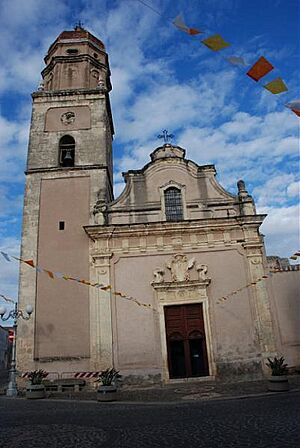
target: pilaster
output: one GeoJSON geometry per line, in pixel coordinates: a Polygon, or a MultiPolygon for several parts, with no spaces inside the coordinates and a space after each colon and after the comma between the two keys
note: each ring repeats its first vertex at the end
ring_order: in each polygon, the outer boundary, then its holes
{"type": "MultiPolygon", "coordinates": [[[[90,366],[91,370],[101,370],[113,366],[112,335],[111,303],[112,299],[110,289],[104,290],[97,288],[91,288],[90,297],[90,351],[91,355],[90,362],[90,366]]],[[[98,283],[104,286],[111,285],[110,260],[112,254],[107,254],[105,255],[96,255],[92,257],[92,264],[90,273],[92,283],[98,283]]]]}

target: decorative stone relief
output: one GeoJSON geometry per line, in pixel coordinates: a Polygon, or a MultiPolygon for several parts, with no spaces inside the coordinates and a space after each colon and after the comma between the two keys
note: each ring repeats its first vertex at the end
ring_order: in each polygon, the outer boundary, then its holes
{"type": "Polygon", "coordinates": [[[164,277],[165,271],[159,268],[157,269],[153,272],[154,278],[154,282],[157,283],[162,283],[164,281],[164,277]]]}
{"type": "Polygon", "coordinates": [[[71,111],[67,111],[61,115],[61,122],[65,125],[67,125],[71,124],[75,122],[75,113],[71,111]]]}
{"type": "Polygon", "coordinates": [[[192,268],[195,262],[195,258],[191,258],[189,261],[186,256],[181,254],[176,254],[169,263],[166,264],[167,268],[171,270],[171,275],[173,283],[174,282],[181,282],[188,281],[190,280],[190,276],[188,271],[192,268]]]}
{"type": "Polygon", "coordinates": [[[196,265],[196,269],[198,273],[199,280],[204,281],[209,279],[207,275],[208,268],[207,265],[203,264],[199,264],[201,265],[196,265]]]}

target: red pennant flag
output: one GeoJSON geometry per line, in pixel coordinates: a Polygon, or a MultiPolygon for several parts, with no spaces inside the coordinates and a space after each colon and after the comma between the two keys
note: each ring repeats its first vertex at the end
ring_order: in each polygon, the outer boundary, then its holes
{"type": "Polygon", "coordinates": [[[300,117],[300,111],[299,111],[295,109],[291,109],[296,115],[300,117]]]}
{"type": "Polygon", "coordinates": [[[31,267],[35,267],[33,260],[22,260],[23,262],[31,266],[31,267]]]}
{"type": "Polygon", "coordinates": [[[54,279],[54,276],[53,272],[48,270],[44,270],[44,272],[46,272],[48,276],[52,279],[54,279]]]}
{"type": "Polygon", "coordinates": [[[272,64],[267,60],[263,57],[260,57],[257,62],[253,65],[247,73],[247,75],[253,79],[253,80],[258,81],[268,73],[274,68],[272,64]]]}

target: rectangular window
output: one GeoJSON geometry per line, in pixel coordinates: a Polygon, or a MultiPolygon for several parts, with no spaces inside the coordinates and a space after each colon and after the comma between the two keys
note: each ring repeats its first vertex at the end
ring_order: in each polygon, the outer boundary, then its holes
{"type": "Polygon", "coordinates": [[[64,230],[65,228],[65,222],[63,221],[59,221],[59,230],[64,230]]]}
{"type": "Polygon", "coordinates": [[[183,220],[183,210],[182,203],[181,192],[178,188],[172,187],[171,187],[164,191],[165,206],[166,220],[169,221],[179,221],[183,220]]]}

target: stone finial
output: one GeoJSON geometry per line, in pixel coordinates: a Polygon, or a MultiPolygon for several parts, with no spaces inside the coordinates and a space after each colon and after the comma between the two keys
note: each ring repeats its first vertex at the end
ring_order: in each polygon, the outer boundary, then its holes
{"type": "Polygon", "coordinates": [[[238,190],[238,195],[241,215],[254,215],[256,212],[254,203],[253,199],[246,189],[245,183],[242,179],[237,182],[238,190]]]}
{"type": "Polygon", "coordinates": [[[237,183],[238,191],[239,196],[243,195],[244,196],[248,196],[248,193],[246,189],[245,182],[243,180],[239,180],[237,183]]]}
{"type": "Polygon", "coordinates": [[[174,255],[171,261],[170,261],[166,264],[167,268],[171,270],[171,273],[172,281],[177,282],[181,282],[188,281],[190,280],[190,276],[188,270],[192,268],[195,262],[195,258],[191,258],[189,261],[186,256],[181,254],[178,254],[174,255]]]}

